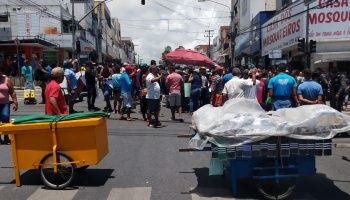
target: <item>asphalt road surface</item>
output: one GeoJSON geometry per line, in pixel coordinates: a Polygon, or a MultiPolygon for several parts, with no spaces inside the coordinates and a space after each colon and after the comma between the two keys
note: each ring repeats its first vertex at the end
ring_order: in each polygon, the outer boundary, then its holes
{"type": "MultiPolygon", "coordinates": [[[[135,122],[120,121],[114,113],[108,121],[109,153],[99,165],[90,167],[77,175],[72,187],[61,191],[47,190],[42,184],[38,172],[34,170],[21,172],[22,187],[15,187],[12,158],[10,146],[6,145],[0,145],[1,156],[0,169],[0,199],[50,199],[68,200],[72,199],[93,200],[99,199],[142,200],[179,200],[234,199],[230,193],[229,182],[224,176],[208,176],[208,167],[211,154],[203,152],[179,153],[178,149],[187,147],[187,140],[177,138],[177,134],[185,134],[189,132],[190,118],[187,114],[184,123],[169,122],[169,110],[163,107],[161,120],[165,128],[148,128],[136,109],[133,115],[135,122]]],[[[333,150],[333,155],[328,157],[317,157],[317,175],[312,177],[298,178],[297,188],[291,199],[307,199],[342,200],[350,199],[350,149],[338,148],[333,150]]],[[[23,105],[23,92],[18,91],[20,103],[19,111],[13,112],[13,116],[28,115],[44,112],[44,105],[23,105]]],[[[261,199],[253,183],[247,181],[240,183],[240,199],[261,199]]],[[[87,110],[86,101],[76,104],[76,110],[87,110]]],[[[98,98],[97,106],[104,107],[102,98],[98,98]]],[[[350,142],[350,139],[335,139],[335,142],[350,142]]]]}

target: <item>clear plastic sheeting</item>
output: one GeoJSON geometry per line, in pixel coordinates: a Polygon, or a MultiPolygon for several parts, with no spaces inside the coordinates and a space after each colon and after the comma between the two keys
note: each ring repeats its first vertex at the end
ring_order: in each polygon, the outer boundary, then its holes
{"type": "Polygon", "coordinates": [[[272,136],[283,136],[298,139],[319,140],[332,138],[339,133],[350,131],[350,116],[339,112],[328,106],[319,104],[303,106],[296,108],[281,109],[276,111],[265,112],[260,106],[256,100],[250,99],[231,99],[225,103],[223,107],[214,107],[210,105],[206,105],[195,112],[192,117],[192,127],[198,134],[190,140],[189,146],[192,148],[202,149],[208,142],[221,147],[237,146],[262,140],[272,136]]]}

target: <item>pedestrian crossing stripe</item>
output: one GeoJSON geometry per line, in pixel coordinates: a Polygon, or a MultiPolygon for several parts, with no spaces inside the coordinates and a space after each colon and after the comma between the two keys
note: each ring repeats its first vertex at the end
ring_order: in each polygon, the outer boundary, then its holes
{"type": "Polygon", "coordinates": [[[151,198],[151,192],[152,188],[150,187],[137,187],[133,188],[113,188],[109,194],[107,200],[121,200],[125,199],[130,200],[150,200],[151,198]]]}
{"type": "Polygon", "coordinates": [[[40,187],[26,200],[44,200],[42,199],[49,200],[72,200],[79,190],[56,190],[44,189],[40,187]]]}

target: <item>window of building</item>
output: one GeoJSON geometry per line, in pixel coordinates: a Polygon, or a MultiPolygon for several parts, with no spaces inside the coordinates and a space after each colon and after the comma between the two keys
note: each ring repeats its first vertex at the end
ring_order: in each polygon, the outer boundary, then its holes
{"type": "Polygon", "coordinates": [[[7,14],[5,15],[0,15],[0,22],[8,22],[8,15],[7,14]]]}

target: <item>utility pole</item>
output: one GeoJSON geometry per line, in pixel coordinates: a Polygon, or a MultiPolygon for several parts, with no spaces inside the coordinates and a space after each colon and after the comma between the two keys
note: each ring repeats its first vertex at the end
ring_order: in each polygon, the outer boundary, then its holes
{"type": "Polygon", "coordinates": [[[234,52],[235,48],[235,39],[237,35],[237,29],[235,25],[234,18],[234,10],[237,5],[239,1],[237,0],[235,4],[234,5],[234,0],[231,0],[231,30],[230,39],[231,55],[231,64],[230,62],[232,69],[235,65],[235,56],[234,52]]]}
{"type": "Polygon", "coordinates": [[[74,9],[75,5],[74,7],[74,2],[72,2],[72,60],[76,59],[75,58],[76,48],[75,50],[76,40],[75,35],[76,37],[75,28],[75,14],[74,9]]]}
{"type": "Polygon", "coordinates": [[[100,6],[97,11],[98,19],[98,28],[97,41],[96,45],[97,44],[98,61],[100,64],[102,61],[102,35],[100,35],[100,33],[102,34],[101,17],[101,6],[100,6]]]}
{"type": "Polygon", "coordinates": [[[208,57],[211,58],[211,37],[212,37],[214,36],[210,34],[215,31],[213,30],[205,30],[205,32],[209,34],[205,35],[205,37],[208,37],[209,41],[208,53],[208,57]]]}
{"type": "Polygon", "coordinates": [[[305,45],[305,68],[311,68],[311,54],[309,46],[310,46],[309,43],[309,17],[310,7],[310,3],[307,3],[306,21],[306,35],[305,40],[306,38],[305,45]]]}

